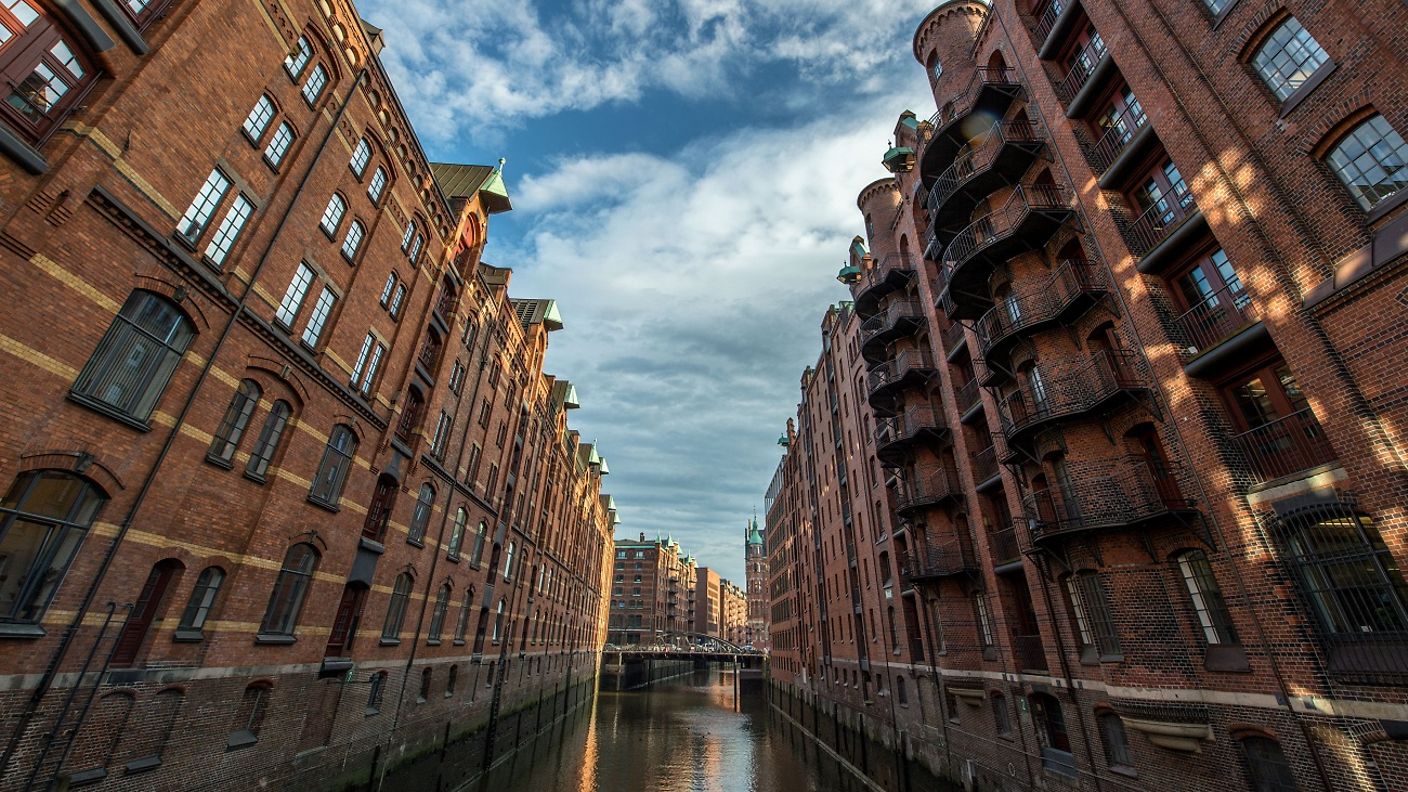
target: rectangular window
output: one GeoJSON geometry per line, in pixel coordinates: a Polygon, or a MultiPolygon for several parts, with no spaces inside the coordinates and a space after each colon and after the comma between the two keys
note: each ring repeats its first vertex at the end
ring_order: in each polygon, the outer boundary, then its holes
{"type": "Polygon", "coordinates": [[[496,488],[499,470],[498,464],[494,462],[490,467],[486,488],[486,493],[493,493],[496,488]]]}
{"type": "Polygon", "coordinates": [[[398,284],[388,310],[390,315],[393,320],[398,320],[400,312],[406,293],[406,288],[404,284],[398,284]]]}
{"type": "Polygon", "coordinates": [[[305,263],[301,262],[298,269],[285,293],[275,316],[275,320],[286,327],[291,327],[295,320],[314,277],[314,271],[305,263]]]}
{"type": "Polygon", "coordinates": [[[491,404],[487,398],[482,402],[479,420],[481,427],[487,429],[490,423],[491,409],[491,404]]]}
{"type": "Polygon", "coordinates": [[[452,426],[452,420],[447,412],[441,411],[432,440],[431,449],[433,454],[443,459],[447,447],[452,426]]]}
{"type": "Polygon", "coordinates": [[[218,206],[223,200],[231,185],[229,178],[217,168],[212,170],[178,224],[177,231],[178,235],[190,242],[197,240],[204,232],[211,221],[218,206]]]}
{"type": "Polygon", "coordinates": [[[311,348],[316,348],[327,319],[336,301],[336,297],[330,288],[324,287],[315,304],[314,310],[302,335],[302,342],[311,348]]]}
{"type": "Polygon", "coordinates": [[[244,133],[252,142],[257,143],[266,131],[276,112],[275,105],[266,94],[261,96],[247,117],[242,127],[244,133]]]}
{"type": "Polygon", "coordinates": [[[281,122],[264,150],[264,158],[271,167],[278,169],[294,138],[293,129],[287,122],[281,122]]]}
{"type": "Polygon", "coordinates": [[[328,82],[328,76],[324,67],[320,64],[314,68],[302,90],[303,97],[308,105],[313,108],[328,82]]]}
{"type": "Polygon", "coordinates": [[[230,206],[205,250],[205,258],[218,267],[222,265],[248,221],[254,209],[253,203],[242,194],[238,194],[230,206]]]}
{"type": "Polygon", "coordinates": [[[456,359],[453,365],[449,383],[450,390],[457,394],[461,392],[465,370],[462,364],[456,359]]]}
{"type": "Polygon", "coordinates": [[[467,474],[468,480],[471,484],[477,482],[482,452],[482,448],[476,442],[472,447],[469,461],[467,474]]]}
{"type": "Polygon", "coordinates": [[[369,395],[386,348],[376,340],[374,334],[368,333],[360,350],[351,380],[351,385],[365,395],[369,395]]]}

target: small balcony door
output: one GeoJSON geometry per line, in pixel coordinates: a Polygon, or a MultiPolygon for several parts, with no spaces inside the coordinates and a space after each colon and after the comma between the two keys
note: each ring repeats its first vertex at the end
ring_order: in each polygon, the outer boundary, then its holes
{"type": "Polygon", "coordinates": [[[325,657],[345,657],[350,649],[364,608],[367,588],[359,584],[348,584],[344,590],[337,609],[325,653],[325,657]]]}
{"type": "Polygon", "coordinates": [[[178,561],[166,560],[154,566],[144,584],[115,645],[110,663],[113,667],[130,667],[135,661],[153,622],[162,608],[165,595],[176,575],[183,567],[178,561]]]}

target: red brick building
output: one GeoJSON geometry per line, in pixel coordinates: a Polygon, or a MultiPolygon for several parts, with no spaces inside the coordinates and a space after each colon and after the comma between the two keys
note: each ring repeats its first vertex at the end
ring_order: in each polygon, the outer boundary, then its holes
{"type": "Polygon", "coordinates": [[[349,2],[141,2],[20,0],[0,6],[0,60],[13,92],[0,107],[0,272],[11,308],[0,321],[5,421],[0,426],[0,616],[4,790],[67,781],[104,789],[339,787],[366,782],[447,743],[463,772],[495,754],[495,735],[549,720],[592,693],[604,634],[614,507],[600,490],[606,462],[566,424],[575,390],[541,371],[550,333],[563,327],[553,300],[510,298],[510,272],[481,262],[490,217],[511,207],[499,168],[429,162],[378,59],[382,39],[349,2]]]}
{"type": "Polygon", "coordinates": [[[614,539],[615,555],[607,641],[617,646],[678,643],[676,634],[692,632],[694,628],[693,604],[695,600],[697,566],[672,538],[648,540],[642,532],[637,540],[614,539]]]}
{"type": "Polygon", "coordinates": [[[1401,3],[993,1],[941,3],[918,27],[912,52],[928,73],[938,113],[901,115],[882,164],[894,175],[865,187],[857,201],[867,229],[840,275],[855,303],[827,311],[820,362],[803,377],[803,401],[767,502],[775,673],[783,704],[826,738],[897,742],[934,773],[989,786],[1100,789],[1392,790],[1408,787],[1408,608],[1403,377],[1408,237],[1408,103],[1400,87],[1408,76],[1408,7],[1401,3]],[[865,615],[883,602],[898,602],[893,650],[865,615]],[[894,585],[882,600],[870,594],[867,566],[894,585]]]}
{"type": "Polygon", "coordinates": [[[769,647],[768,630],[768,611],[771,605],[768,590],[767,559],[764,536],[755,514],[745,532],[746,627],[743,643],[764,651],[769,647]]]}

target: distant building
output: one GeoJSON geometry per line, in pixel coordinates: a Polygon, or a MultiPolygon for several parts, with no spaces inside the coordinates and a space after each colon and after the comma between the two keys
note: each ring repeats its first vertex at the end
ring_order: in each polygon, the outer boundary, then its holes
{"type": "Polygon", "coordinates": [[[616,539],[607,641],[617,645],[647,645],[669,642],[672,634],[693,631],[692,607],[695,573],[693,558],[684,554],[676,541],[671,538],[648,540],[642,532],[637,540],[616,539]]]}
{"type": "Polygon", "coordinates": [[[722,619],[720,584],[721,579],[717,572],[707,567],[698,567],[695,583],[695,597],[693,607],[693,631],[697,634],[720,638],[722,619]]]}
{"type": "Polygon", "coordinates": [[[756,515],[747,528],[745,537],[746,615],[745,629],[742,643],[752,645],[760,649],[766,649],[769,641],[768,620],[769,598],[767,584],[767,563],[764,537],[759,529],[756,515]]]}

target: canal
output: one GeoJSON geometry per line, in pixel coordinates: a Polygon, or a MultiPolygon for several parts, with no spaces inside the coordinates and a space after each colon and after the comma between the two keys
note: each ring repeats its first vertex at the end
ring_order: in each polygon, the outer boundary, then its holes
{"type": "Polygon", "coordinates": [[[465,792],[874,792],[878,788],[862,783],[777,712],[769,708],[761,685],[736,697],[732,673],[715,669],[661,682],[646,690],[623,692],[601,691],[593,703],[507,756],[486,775],[458,786],[465,792]]]}

